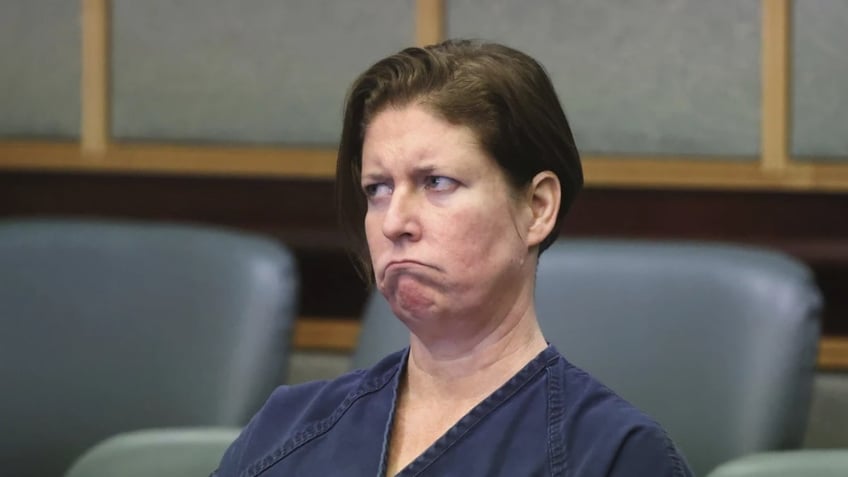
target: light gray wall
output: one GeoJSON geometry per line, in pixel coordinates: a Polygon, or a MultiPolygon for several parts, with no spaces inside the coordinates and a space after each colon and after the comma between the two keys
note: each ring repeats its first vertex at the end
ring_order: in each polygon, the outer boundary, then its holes
{"type": "Polygon", "coordinates": [[[0,0],[0,139],[9,137],[26,138],[75,138],[79,136],[80,114],[81,34],[79,12],[79,1],[57,0],[0,0]]]}
{"type": "Polygon", "coordinates": [[[367,65],[413,42],[414,17],[413,2],[390,0],[347,1],[319,0],[253,0],[246,2],[226,0],[113,0],[113,100],[112,105],[113,133],[118,139],[133,140],[302,144],[336,144],[340,133],[344,96],[349,85],[367,65]]]}
{"type": "Polygon", "coordinates": [[[793,115],[792,154],[845,161],[848,154],[848,52],[848,0],[802,0],[794,2],[794,21],[795,31],[793,75],[793,115]]]}
{"type": "Polygon", "coordinates": [[[586,152],[613,153],[746,155],[754,157],[759,153],[760,80],[760,0],[736,0],[732,2],[706,2],[699,0],[590,1],[586,0],[450,0],[447,4],[447,31],[450,36],[475,37],[499,41],[522,49],[538,59],[549,71],[572,124],[578,148],[586,152]]]}

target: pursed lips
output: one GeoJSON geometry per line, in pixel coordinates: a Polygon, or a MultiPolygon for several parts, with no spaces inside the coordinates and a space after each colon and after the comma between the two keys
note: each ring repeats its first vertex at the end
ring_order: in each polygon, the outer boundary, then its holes
{"type": "Polygon", "coordinates": [[[414,267],[418,266],[432,269],[436,269],[436,267],[414,260],[405,260],[393,260],[389,262],[383,269],[383,276],[392,268],[397,267],[410,266],[414,267]]]}

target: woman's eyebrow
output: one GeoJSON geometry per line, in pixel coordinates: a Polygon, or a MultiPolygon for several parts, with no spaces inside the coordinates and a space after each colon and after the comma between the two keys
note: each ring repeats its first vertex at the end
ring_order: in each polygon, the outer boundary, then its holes
{"type": "Polygon", "coordinates": [[[386,174],[377,172],[370,172],[361,174],[361,181],[368,181],[372,182],[377,181],[382,181],[386,180],[388,176],[386,174]]]}
{"type": "Polygon", "coordinates": [[[437,167],[434,165],[425,163],[425,164],[415,166],[413,169],[413,174],[417,176],[425,175],[429,175],[437,171],[437,167]]]}

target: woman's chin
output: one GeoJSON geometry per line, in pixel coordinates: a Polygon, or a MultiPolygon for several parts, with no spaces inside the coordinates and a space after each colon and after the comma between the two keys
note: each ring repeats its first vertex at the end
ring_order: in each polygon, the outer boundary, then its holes
{"type": "Polygon", "coordinates": [[[395,314],[404,321],[409,320],[425,319],[435,313],[438,307],[437,297],[439,293],[431,283],[418,277],[406,274],[401,274],[389,278],[388,282],[382,291],[395,314]]]}

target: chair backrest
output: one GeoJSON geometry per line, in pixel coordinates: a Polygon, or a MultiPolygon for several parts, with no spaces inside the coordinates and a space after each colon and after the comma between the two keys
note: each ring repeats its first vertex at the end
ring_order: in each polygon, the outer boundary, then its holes
{"type": "MultiPolygon", "coordinates": [[[[784,254],[750,247],[712,243],[676,242],[560,240],[542,255],[537,276],[536,309],[545,336],[573,363],[587,370],[624,397],[662,422],[700,476],[720,463],[750,452],[796,447],[801,443],[809,407],[819,331],[820,294],[807,267],[784,254]]],[[[404,327],[394,318],[385,300],[375,294],[367,305],[360,342],[353,361],[355,368],[370,365],[383,355],[406,345],[409,337],[404,327]]]]}
{"type": "Polygon", "coordinates": [[[721,465],[706,477],[845,477],[848,473],[848,449],[806,449],[793,451],[759,453],[742,457],[721,465]]]}
{"type": "Polygon", "coordinates": [[[60,475],[81,452],[110,435],[139,428],[183,426],[242,426],[284,375],[297,286],[296,269],[290,252],[274,241],[247,234],[186,225],[145,223],[45,220],[0,221],[0,381],[3,387],[0,399],[0,461],[4,475],[49,477],[60,475]]]}
{"type": "Polygon", "coordinates": [[[95,446],[75,461],[64,477],[208,477],[217,466],[226,449],[239,434],[239,428],[179,428],[175,429],[154,429],[128,432],[111,437],[95,446]]]}

